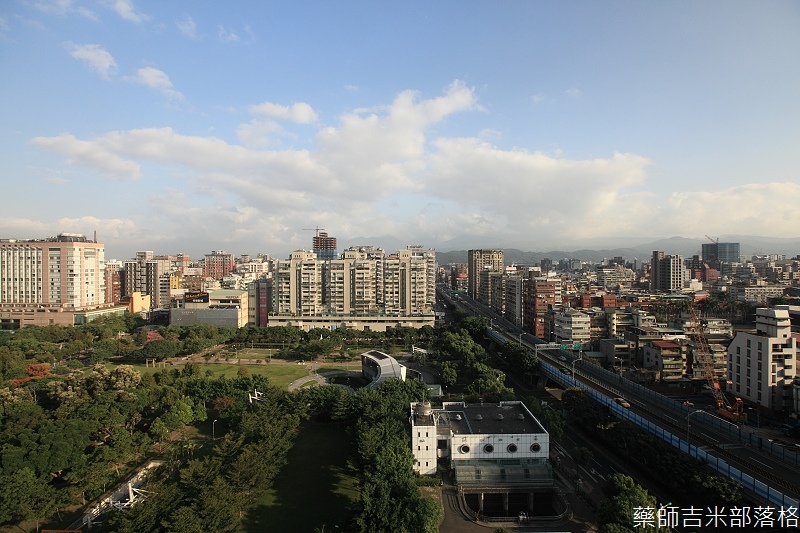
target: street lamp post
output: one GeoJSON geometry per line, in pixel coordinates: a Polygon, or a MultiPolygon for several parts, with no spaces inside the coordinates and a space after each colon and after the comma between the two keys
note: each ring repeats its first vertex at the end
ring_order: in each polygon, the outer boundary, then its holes
{"type": "Polygon", "coordinates": [[[690,428],[690,417],[695,414],[703,412],[702,410],[695,410],[695,411],[688,413],[686,417],[687,421],[687,451],[689,450],[690,428]]]}
{"type": "Polygon", "coordinates": [[[217,421],[217,419],[214,419],[212,423],[212,440],[215,440],[215,425],[217,421]]]}
{"type": "Polygon", "coordinates": [[[575,378],[575,365],[578,361],[582,361],[582,357],[577,358],[579,359],[574,359],[572,362],[572,375],[573,381],[575,378]]]}
{"type": "Polygon", "coordinates": [[[522,346],[522,342],[521,340],[523,333],[519,333],[519,337],[518,335],[519,341],[519,345],[522,346]]]}

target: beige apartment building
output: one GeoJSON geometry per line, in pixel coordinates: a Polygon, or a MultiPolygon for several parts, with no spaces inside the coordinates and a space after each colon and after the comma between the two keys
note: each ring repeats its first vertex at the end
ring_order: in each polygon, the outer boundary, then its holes
{"type": "Polygon", "coordinates": [[[481,293],[480,289],[481,281],[481,272],[487,270],[503,273],[504,269],[504,252],[501,250],[484,250],[477,249],[468,251],[468,295],[474,299],[479,299],[481,293]]]}
{"type": "Polygon", "coordinates": [[[792,332],[788,305],[779,305],[772,308],[759,308],[756,312],[756,331],[738,331],[728,348],[728,372],[734,393],[765,408],[778,411],[793,408],[793,383],[798,374],[797,370],[798,358],[798,340],[792,332]]]}
{"type": "Polygon", "coordinates": [[[88,239],[81,234],[63,233],[56,237],[28,240],[0,239],[0,328],[15,329],[28,325],[49,325],[54,324],[71,325],[86,321],[98,313],[103,314],[111,306],[106,304],[105,283],[105,254],[104,245],[88,239]]]}
{"type": "Polygon", "coordinates": [[[338,260],[319,260],[316,253],[303,250],[292,252],[288,260],[277,261],[273,279],[272,310],[269,319],[270,325],[289,325],[306,329],[313,327],[344,327],[382,331],[390,327],[400,326],[419,327],[434,324],[434,317],[429,299],[429,282],[435,278],[435,263],[430,260],[430,251],[412,247],[387,255],[380,249],[368,247],[354,247],[344,251],[338,260]]]}

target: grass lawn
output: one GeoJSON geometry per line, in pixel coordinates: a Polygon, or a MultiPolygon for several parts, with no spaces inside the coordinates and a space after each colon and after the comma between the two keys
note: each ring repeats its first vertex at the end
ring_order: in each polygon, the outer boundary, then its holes
{"type": "Polygon", "coordinates": [[[334,525],[339,525],[338,531],[344,531],[352,512],[353,505],[358,501],[358,487],[356,474],[347,466],[347,460],[351,452],[349,439],[342,425],[309,423],[303,426],[292,449],[288,455],[288,462],[276,479],[274,485],[245,518],[240,531],[244,533],[270,531],[295,531],[312,532],[325,526],[325,531],[335,531],[334,525]]]}
{"type": "MultiPolygon", "coordinates": [[[[252,375],[258,374],[267,376],[271,384],[285,390],[290,382],[310,374],[308,370],[304,365],[281,364],[269,364],[265,363],[258,365],[242,365],[252,375]]],[[[200,371],[203,376],[208,369],[214,379],[223,376],[227,378],[233,378],[237,376],[240,366],[235,364],[211,364],[199,363],[200,371]]],[[[182,369],[183,365],[159,367],[146,367],[141,363],[128,363],[140,372],[152,373],[163,370],[182,369]]],[[[110,368],[117,365],[111,364],[110,368]]]]}

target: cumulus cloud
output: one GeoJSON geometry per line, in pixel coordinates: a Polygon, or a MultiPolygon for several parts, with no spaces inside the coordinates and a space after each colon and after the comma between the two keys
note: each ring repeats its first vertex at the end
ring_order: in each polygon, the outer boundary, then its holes
{"type": "Polygon", "coordinates": [[[244,145],[250,147],[264,147],[273,145],[273,137],[284,133],[283,129],[277,122],[269,120],[252,120],[248,123],[240,125],[237,129],[237,139],[244,145]]]}
{"type": "Polygon", "coordinates": [[[196,24],[194,20],[191,16],[187,15],[182,19],[175,23],[180,32],[184,35],[192,39],[196,38],[196,24]]]}
{"type": "Polygon", "coordinates": [[[127,160],[110,150],[103,142],[79,140],[72,135],[65,133],[55,137],[38,137],[31,139],[33,143],[54,152],[67,156],[67,164],[77,166],[92,168],[115,179],[138,179],[140,175],[139,165],[132,161],[127,160]]]}
{"type": "Polygon", "coordinates": [[[572,87],[572,88],[567,89],[566,94],[571,97],[576,98],[580,97],[582,95],[582,91],[576,87],[572,87]]]}
{"type": "Polygon", "coordinates": [[[255,115],[262,115],[282,119],[301,124],[307,124],[315,122],[318,120],[317,114],[309,104],[301,102],[289,106],[285,106],[269,102],[265,102],[248,108],[250,112],[255,115]]]}
{"type": "Polygon", "coordinates": [[[768,183],[697,192],[652,193],[649,172],[658,163],[643,155],[621,151],[593,158],[572,158],[568,150],[551,152],[506,148],[493,144],[502,140],[500,135],[483,138],[430,137],[433,126],[454,114],[482,111],[476,92],[457,81],[436,97],[426,98],[414,91],[403,91],[386,105],[347,112],[332,124],[317,128],[318,116],[309,104],[280,105],[267,102],[249,108],[255,119],[238,127],[238,144],[211,136],[185,135],[166,127],[111,132],[85,140],[69,134],[32,139],[34,144],[65,156],[68,164],[92,168],[115,179],[153,179],[166,187],[153,193],[144,209],[154,221],[154,239],[167,239],[189,227],[209,243],[262,242],[281,247],[307,243],[308,238],[298,229],[316,224],[331,229],[341,240],[359,235],[391,234],[411,242],[476,234],[519,242],[564,242],[619,235],[663,235],[761,233],[775,235],[775,213],[780,213],[782,227],[800,228],[800,184],[768,183]],[[278,120],[314,127],[300,143],[309,148],[275,148],[274,137],[284,134],[278,120]]]}
{"type": "Polygon", "coordinates": [[[182,94],[173,88],[173,85],[167,74],[160,70],[152,67],[145,67],[137,70],[136,75],[125,77],[125,80],[146,86],[159,91],[166,96],[181,100],[184,98],[182,94]]]}
{"type": "Polygon", "coordinates": [[[78,44],[67,42],[65,46],[72,57],[82,61],[104,79],[109,79],[117,71],[117,65],[112,55],[100,46],[96,44],[78,44]]]}
{"type": "Polygon", "coordinates": [[[124,218],[100,218],[92,216],[85,216],[81,217],[64,217],[51,220],[34,220],[21,217],[0,217],[0,226],[6,232],[3,237],[20,239],[39,238],[43,236],[54,236],[60,233],[79,233],[91,237],[94,231],[98,231],[98,241],[102,242],[106,239],[122,239],[127,238],[136,233],[136,224],[133,220],[124,218]]]}

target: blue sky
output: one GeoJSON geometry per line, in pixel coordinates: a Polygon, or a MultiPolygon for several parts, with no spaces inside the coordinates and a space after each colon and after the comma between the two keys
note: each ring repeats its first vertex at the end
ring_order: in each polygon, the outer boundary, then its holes
{"type": "Polygon", "coordinates": [[[800,2],[698,2],[273,2],[244,0],[235,2],[96,0],[10,0],[0,4],[0,176],[2,191],[1,238],[38,238],[62,232],[97,233],[110,258],[126,259],[137,250],[198,255],[214,250],[284,257],[290,250],[310,247],[311,227],[322,227],[341,240],[390,235],[404,242],[446,249],[451,240],[463,246],[513,245],[524,250],[571,249],[674,236],[731,235],[800,237],[800,2]]]}

